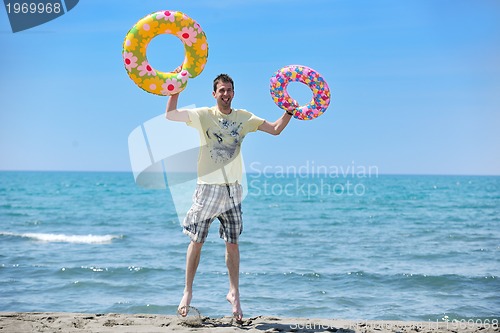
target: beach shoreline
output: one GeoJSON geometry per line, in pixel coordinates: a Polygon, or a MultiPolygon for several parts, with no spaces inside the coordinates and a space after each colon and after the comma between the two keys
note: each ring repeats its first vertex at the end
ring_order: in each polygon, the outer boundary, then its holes
{"type": "Polygon", "coordinates": [[[344,332],[348,333],[367,332],[387,333],[394,332],[437,333],[435,332],[455,333],[459,332],[468,333],[479,332],[483,333],[500,332],[498,323],[462,321],[454,322],[391,321],[375,320],[368,321],[358,320],[299,318],[289,318],[266,316],[259,316],[244,319],[242,323],[236,323],[230,317],[214,318],[204,317],[189,320],[170,315],[142,314],[117,314],[113,313],[103,314],[52,312],[0,312],[0,332],[4,333],[45,332],[135,332],[139,333],[154,332],[255,332],[344,332]]]}

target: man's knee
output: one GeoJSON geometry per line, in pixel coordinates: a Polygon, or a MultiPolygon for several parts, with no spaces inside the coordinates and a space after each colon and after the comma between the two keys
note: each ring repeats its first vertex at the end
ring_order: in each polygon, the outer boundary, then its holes
{"type": "Polygon", "coordinates": [[[226,242],[226,248],[228,252],[234,252],[239,251],[239,245],[236,243],[234,243],[226,242]]]}
{"type": "Polygon", "coordinates": [[[202,248],[204,243],[203,242],[199,242],[191,241],[189,246],[193,251],[197,251],[197,252],[201,251],[201,247],[202,248]]]}

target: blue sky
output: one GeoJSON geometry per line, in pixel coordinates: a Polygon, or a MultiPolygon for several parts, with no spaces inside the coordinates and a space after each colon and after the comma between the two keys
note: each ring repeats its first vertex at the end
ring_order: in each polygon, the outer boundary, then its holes
{"type": "MultiPolygon", "coordinates": [[[[133,129],[164,111],[167,98],[145,93],[128,78],[122,63],[121,52],[124,35],[139,19],[152,12],[169,9],[182,11],[196,20],[206,32],[209,46],[209,57],[205,72],[190,81],[178,104],[214,105],[211,88],[213,78],[223,71],[235,79],[236,96],[232,106],[246,109],[268,120],[274,121],[283,113],[273,102],[269,93],[269,79],[277,69],[290,64],[302,64],[320,71],[332,90],[332,102],[327,112],[313,121],[293,121],[278,138],[261,132],[247,136],[243,149],[246,163],[279,166],[313,164],[327,166],[376,166],[381,174],[500,174],[500,3],[495,0],[384,0],[302,1],[290,0],[180,1],[82,0],[72,11],[55,20],[23,32],[11,33],[5,9],[0,10],[0,170],[83,170],[130,171],[127,138],[133,129]]],[[[183,61],[182,43],[173,36],[158,36],[151,42],[147,57],[158,70],[170,71],[183,61]]],[[[309,102],[309,92],[305,86],[292,84],[289,92],[300,101],[309,102]]],[[[166,145],[183,139],[165,134],[166,145]]]]}

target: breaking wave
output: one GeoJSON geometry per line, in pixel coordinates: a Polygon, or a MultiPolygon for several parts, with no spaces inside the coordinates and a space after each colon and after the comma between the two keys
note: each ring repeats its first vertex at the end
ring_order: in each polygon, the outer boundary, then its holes
{"type": "Polygon", "coordinates": [[[26,238],[38,241],[45,242],[77,243],[80,244],[102,244],[111,243],[114,239],[118,239],[123,238],[123,236],[111,235],[68,235],[62,234],[40,233],[25,233],[19,234],[7,232],[0,232],[0,236],[26,238]]]}

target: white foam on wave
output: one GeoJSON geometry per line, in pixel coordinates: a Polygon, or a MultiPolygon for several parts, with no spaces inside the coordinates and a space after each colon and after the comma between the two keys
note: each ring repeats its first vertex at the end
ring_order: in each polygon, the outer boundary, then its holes
{"type": "Polygon", "coordinates": [[[122,236],[110,235],[70,235],[60,234],[38,233],[26,233],[20,234],[5,232],[7,233],[0,233],[1,236],[9,236],[26,238],[33,239],[38,241],[47,242],[79,243],[80,244],[100,244],[111,243],[113,239],[122,238],[122,236]]]}

